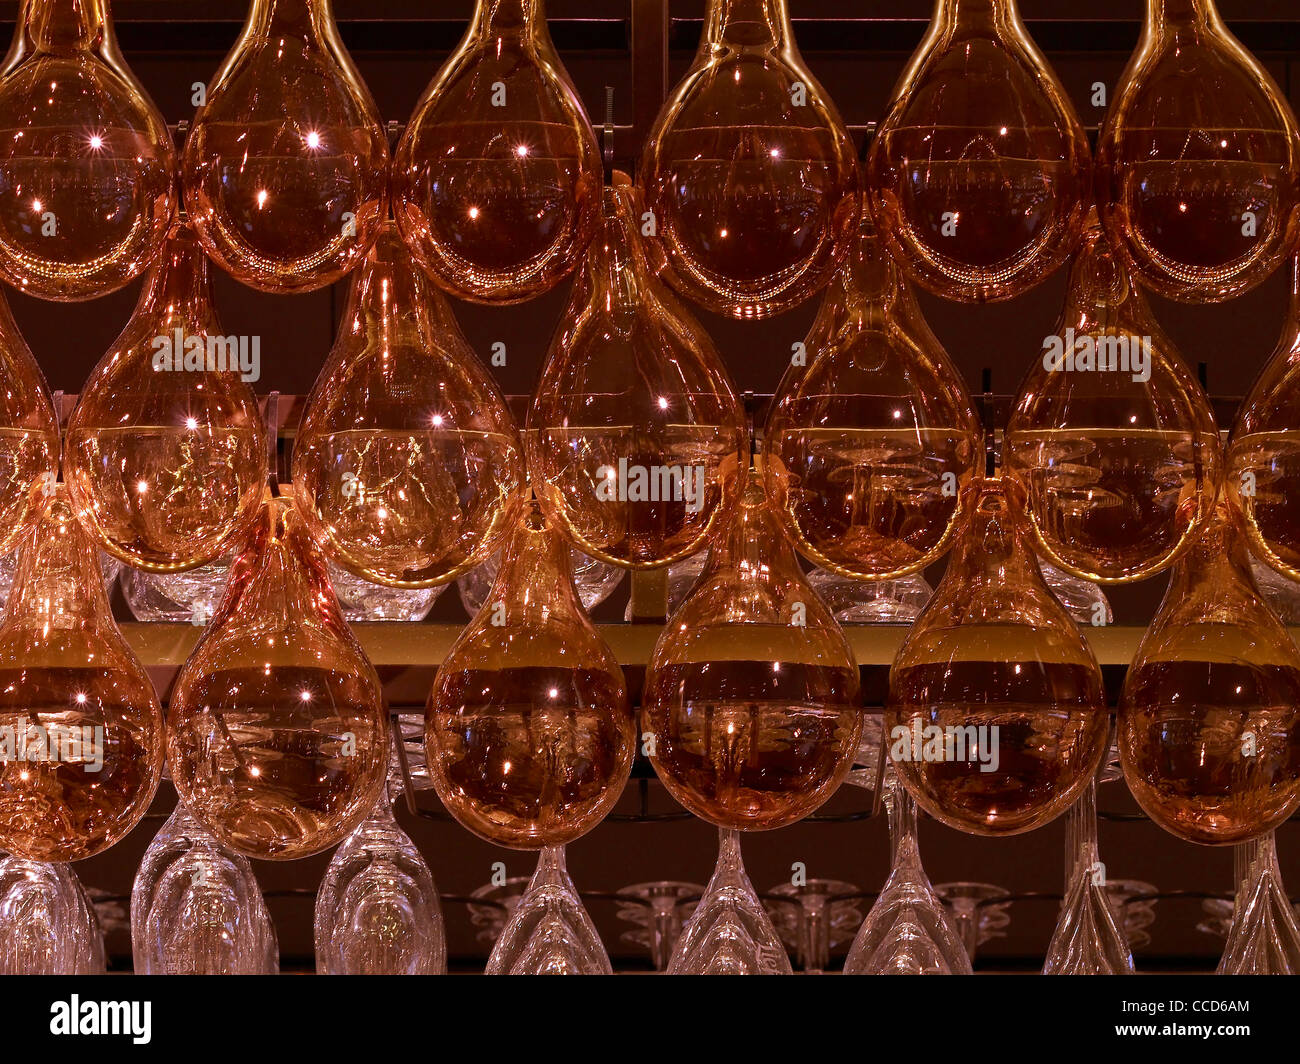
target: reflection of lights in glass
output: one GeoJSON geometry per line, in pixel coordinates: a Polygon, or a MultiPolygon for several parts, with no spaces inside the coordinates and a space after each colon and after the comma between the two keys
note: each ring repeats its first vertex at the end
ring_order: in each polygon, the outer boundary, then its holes
{"type": "Polygon", "coordinates": [[[503,398],[464,339],[445,300],[414,264],[393,223],[385,226],[364,266],[354,275],[344,319],[367,324],[362,328],[340,335],[304,414],[293,454],[293,480],[296,502],[335,561],[359,577],[389,586],[432,587],[484,562],[500,542],[522,470],[516,428],[503,398]],[[360,439],[354,430],[359,421],[374,428],[360,439]],[[342,468],[355,475],[341,479],[342,468]]]}
{"type": "Polygon", "coordinates": [[[317,290],[349,274],[362,260],[382,220],[388,170],[388,141],[374,103],[342,46],[329,4],[318,0],[255,0],[241,34],[209,88],[185,142],[180,176],[187,212],[210,258],[241,282],[261,291],[286,293],[317,290]],[[264,198],[258,188],[273,192],[264,198]]]}
{"type": "Polygon", "coordinates": [[[155,258],[174,214],[174,160],[172,138],[161,116],[136,83],[116,45],[106,2],[18,4],[18,24],[3,81],[7,106],[0,152],[0,168],[6,176],[6,209],[0,221],[0,279],[44,300],[75,301],[96,298],[121,288],[155,258]],[[25,200],[43,215],[37,225],[14,212],[11,197],[39,190],[54,198],[54,204],[25,200]],[[64,82],[44,75],[49,67],[69,74],[64,82]]]}
{"type": "Polygon", "coordinates": [[[716,537],[692,592],[676,609],[674,620],[692,634],[687,640],[665,630],[658,639],[646,671],[642,711],[645,729],[658,737],[650,759],[661,782],[681,805],[719,827],[750,831],[779,827],[807,816],[828,799],[849,770],[858,745],[860,722],[858,671],[845,635],[804,577],[792,545],[781,533],[757,472],[748,481],[740,510],[722,536],[716,537]],[[736,656],[719,649],[732,646],[750,648],[736,656]],[[803,693],[794,703],[782,693],[796,690],[803,693]]]}
{"type": "Polygon", "coordinates": [[[20,540],[6,615],[0,629],[0,655],[13,679],[0,696],[0,731],[9,735],[8,754],[0,763],[0,848],[25,859],[64,863],[81,860],[108,848],[130,831],[151,802],[161,766],[162,712],[147,674],[121,636],[104,593],[98,553],[67,499],[66,484],[56,484],[38,522],[20,540]],[[30,774],[21,761],[45,762],[30,774]]]}
{"type": "Polygon", "coordinates": [[[292,859],[308,856],[342,841],[376,805],[388,764],[388,728],[379,679],[350,634],[329,582],[325,563],[287,499],[268,499],[239,559],[231,568],[222,608],[175,680],[169,708],[167,762],[180,799],[220,841],[247,856],[292,859]],[[252,641],[250,633],[269,629],[276,634],[252,641]],[[226,754],[238,742],[236,756],[226,754]]]}
{"type": "Polygon", "coordinates": [[[265,482],[266,448],[256,396],[239,374],[219,367],[236,362],[233,340],[229,351],[214,346],[206,257],[188,228],[178,228],[149,274],[132,318],[108,355],[86,383],[68,425],[62,468],[80,513],[108,551],[143,569],[179,572],[212,561],[228,547],[226,541],[256,512],[265,482]]]}
{"type": "Polygon", "coordinates": [[[616,659],[586,615],[573,580],[571,549],[565,537],[547,528],[535,503],[525,518],[517,522],[485,601],[497,605],[484,607],[462,633],[440,667],[426,709],[425,741],[429,770],[442,803],[461,824],[487,840],[514,847],[561,846],[587,832],[610,811],[628,779],[636,744],[635,716],[628,703],[625,679],[616,659]],[[563,648],[541,676],[518,653],[518,644],[563,648]],[[509,618],[507,627],[499,623],[502,613],[509,618]]]}

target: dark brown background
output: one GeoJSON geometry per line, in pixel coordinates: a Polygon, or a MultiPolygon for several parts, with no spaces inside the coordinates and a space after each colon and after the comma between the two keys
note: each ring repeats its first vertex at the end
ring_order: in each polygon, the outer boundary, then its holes
{"type": "MultiPolygon", "coordinates": [[[[603,119],[604,87],[614,85],[619,166],[629,168],[662,94],[653,45],[663,20],[661,0],[550,0],[552,35],[594,119],[603,119]]],[[[810,65],[861,140],[861,127],[877,119],[905,60],[920,39],[931,7],[927,0],[794,0],[795,34],[810,65]]],[[[402,121],[464,29],[473,4],[465,0],[334,0],[343,36],[387,120],[402,121]]],[[[118,0],[112,5],[123,51],[171,124],[190,118],[192,83],[207,82],[237,35],[247,5],[241,0],[118,0]]],[[[1285,308],[1285,280],[1281,275],[1227,306],[1188,307],[1156,302],[1157,316],[1192,364],[1204,363],[1208,385],[1226,419],[1275,344],[1285,308]]],[[[1065,280],[1061,271],[1038,289],[1013,303],[970,308],[922,295],[924,310],[973,390],[989,370],[994,394],[1011,395],[1059,313],[1065,280]]],[[[260,295],[217,272],[216,298],[227,332],[262,336],[262,390],[301,394],[309,388],[329,348],[345,289],[289,297],[260,295]]],[[[1022,0],[1022,12],[1090,127],[1102,117],[1089,101],[1093,81],[1113,85],[1139,35],[1140,0],[1022,0]]],[[[714,856],[714,831],[698,821],[607,823],[570,848],[570,869],[580,889],[598,892],[653,879],[707,880],[714,856]]],[[[745,840],[750,875],[760,890],[789,879],[792,862],[805,861],[810,876],[844,879],[877,890],[888,868],[885,826],[878,821],[800,825],[745,840]]],[[[48,304],[11,294],[14,311],[53,388],[74,393],[130,315],[139,284],[104,299],[77,305],[48,304]]],[[[983,880],[1021,891],[1060,891],[1063,822],[1005,842],[975,839],[926,822],[921,832],[932,881],[983,880]]],[[[1231,879],[1231,852],[1182,844],[1146,821],[1102,821],[1101,845],[1109,876],[1148,879],[1163,890],[1226,891],[1231,879]]],[[[508,394],[528,394],[566,298],[567,285],[531,303],[511,308],[456,307],[473,348],[486,356],[495,341],[506,342],[509,362],[498,378],[508,394]]],[[[809,305],[765,323],[734,323],[702,313],[740,387],[761,396],[774,388],[793,342],[803,337],[816,306],[809,305]]],[[[493,861],[503,860],[512,876],[531,871],[532,855],[495,850],[452,823],[402,816],[445,893],[463,895],[488,880],[493,861]]],[[[1300,16],[1291,0],[1222,0],[1222,14],[1293,98],[1300,71],[1300,16]]],[[[310,967],[312,897],[327,855],[304,862],[258,866],[289,967],[310,967]]],[[[1139,969],[1213,966],[1221,943],[1195,930],[1201,903],[1187,899],[1161,901],[1150,947],[1138,955],[1139,969]]],[[[1008,937],[981,950],[987,966],[1037,968],[1052,931],[1054,900],[1017,902],[1008,937]]],[[[77,867],[88,885],[125,896],[140,856],[171,799],[166,787],[154,815],[113,851],[77,867]]],[[[673,0],[667,30],[670,86],[686,69],[698,39],[704,0],[673,0]]],[[[480,968],[486,948],[476,942],[463,905],[449,901],[446,912],[453,966],[480,968]]],[[[1164,588],[1161,578],[1112,594],[1119,622],[1142,623],[1164,588]]],[[[611,904],[595,898],[589,904],[618,968],[645,964],[638,951],[622,942],[611,904]]],[[[1292,822],[1278,835],[1283,867],[1300,891],[1300,830],[1292,822]]],[[[1123,784],[1107,784],[1101,790],[1102,812],[1134,811],[1123,784]]],[[[868,808],[865,793],[848,787],[831,805],[839,812],[868,808]]],[[[128,937],[119,929],[109,936],[118,967],[129,967],[128,937]]],[[[454,592],[439,601],[435,618],[464,620],[454,592]]],[[[2,0],[0,33],[10,29],[18,4],[2,0]]],[[[648,784],[654,809],[674,808],[655,783],[648,784]]],[[[623,590],[601,612],[610,620],[622,615],[623,590]]],[[[869,688],[879,692],[884,670],[869,671],[869,688]]],[[[637,796],[630,790],[619,812],[634,812],[637,796]]]]}

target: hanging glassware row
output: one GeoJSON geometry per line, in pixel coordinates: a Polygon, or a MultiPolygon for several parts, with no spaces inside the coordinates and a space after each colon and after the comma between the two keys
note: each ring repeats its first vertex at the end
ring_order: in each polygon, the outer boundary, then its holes
{"type": "MultiPolygon", "coordinates": [[[[1066,841],[1066,893],[1016,896],[993,884],[962,882],[931,885],[919,859],[915,804],[887,769],[883,802],[890,815],[892,869],[880,893],[862,892],[849,883],[819,879],[756,893],[741,864],[738,832],[723,830],[717,869],[708,887],[682,882],[642,882],[596,898],[618,901],[620,919],[635,925],[622,939],[646,949],[657,972],[788,974],[794,957],[803,971],[825,972],[834,946],[853,939],[843,970],[848,974],[970,974],[977,947],[1005,933],[1013,903],[1054,899],[1064,903],[1043,964],[1043,974],[1132,974],[1132,948],[1149,941],[1157,901],[1178,898],[1146,882],[1098,877],[1096,782],[1072,809],[1066,841]],[[858,906],[874,898],[864,919],[858,906]]],[[[129,917],[116,898],[96,892],[92,903],[72,867],[0,855],[0,970],[8,974],[93,973],[105,971],[104,931],[129,923],[134,966],[139,974],[274,974],[280,965],[276,933],[249,861],[221,844],[179,803],[144,853],[129,896],[129,917]]],[[[288,892],[314,901],[316,969],[320,974],[436,974],[447,969],[442,900],[466,903],[479,937],[493,945],[487,973],[608,974],[609,956],[566,870],[563,847],[543,849],[535,876],[497,879],[467,897],[440,898],[426,862],[394,818],[387,794],[334,854],[318,886],[288,892]]],[[[1226,940],[1218,971],[1223,974],[1268,974],[1295,969],[1295,919],[1281,881],[1272,833],[1235,849],[1237,895],[1206,897],[1199,930],[1226,940]]],[[[859,758],[870,763],[881,754],[878,729],[865,736],[859,758]]],[[[877,770],[866,768],[849,781],[870,786],[877,770]]],[[[389,782],[397,787],[404,772],[394,766],[389,782]]]]}
{"type": "MultiPolygon", "coordinates": [[[[488,3],[417,108],[391,163],[373,103],[338,40],[327,4],[256,2],[180,153],[182,217],[177,217],[169,133],[116,51],[106,4],[27,1],[0,82],[0,112],[20,116],[0,145],[0,277],[46,299],[89,299],[149,270],[136,312],[84,386],[62,437],[42,375],[6,309],[1,316],[0,549],[19,548],[0,645],[0,844],[15,861],[66,863],[104,852],[140,821],[167,766],[181,804],[170,830],[194,891],[213,876],[249,900],[247,857],[291,861],[344,843],[317,913],[349,912],[359,953],[321,961],[330,970],[377,970],[398,960],[366,933],[366,904],[383,892],[348,861],[386,846],[404,886],[435,905],[429,873],[387,814],[390,726],[379,678],[345,619],[329,571],[412,593],[446,585],[502,554],[483,603],[443,660],[428,697],[424,741],[430,778],[448,812],[488,842],[541,852],[536,877],[499,938],[489,971],[608,970],[609,962],[564,870],[563,849],[611,812],[640,745],[672,797],[722,831],[718,870],[673,953],[670,971],[789,971],[789,961],[741,866],[737,832],[775,828],[809,816],[843,783],[864,741],[858,662],[796,550],[831,578],[884,582],[908,578],[953,548],[944,577],[895,657],[876,756],[888,752],[896,869],[850,956],[849,971],[969,971],[915,856],[914,808],[974,835],[1018,835],[1075,808],[1078,860],[1049,970],[1125,971],[1117,921],[1091,882],[1096,844],[1087,813],[1109,743],[1110,715],[1095,654],[1043,574],[1121,584],[1173,569],[1169,590],[1128,671],[1116,716],[1118,764],[1145,813],[1180,839],[1252,847],[1241,896],[1243,967],[1296,970],[1300,932],[1282,894],[1270,834],[1300,807],[1300,652],[1257,588],[1246,543],[1272,568],[1296,576],[1289,435],[1300,430],[1300,302],[1224,453],[1207,396],[1149,313],[1140,287],[1206,302],[1245,292],[1296,251],[1300,176],[1295,121],[1275,85],[1201,0],[1151,4],[1141,47],[1114,99],[1097,151],[1098,210],[1089,212],[1091,163],[1080,125],[1008,0],[972,7],[944,1],[871,144],[863,179],[836,111],[797,55],[783,3],[713,2],[697,61],[656,122],[637,178],[601,179],[595,139],[533,3],[488,3]],[[339,336],[305,405],[285,494],[272,498],[258,402],[211,306],[207,261],[264,291],[305,291],[352,274],[339,336]],[[973,302],[1018,295],[1074,256],[1058,339],[1026,377],[1004,436],[1001,475],[984,468],[983,429],[959,374],[916,308],[908,283],[973,302]],[[230,559],[224,595],[162,705],[109,609],[96,547],[136,571],[170,577],[230,559]],[[637,719],[619,662],[589,619],[572,575],[574,549],[599,564],[641,571],[708,557],[651,654],[637,719]],[[579,271],[520,433],[499,388],[461,336],[445,295],[505,304],[535,295],[579,271]],[[742,319],[776,314],[824,290],[821,312],[781,382],[756,456],[737,391],[706,332],[680,297],[742,319]],[[897,928],[923,909],[924,949],[897,928]]],[[[268,964],[275,945],[259,900],[241,907],[238,970],[268,964]]],[[[141,939],[186,893],[146,859],[141,939]]],[[[440,968],[433,917],[415,935],[440,968]]],[[[196,965],[187,939],[158,967],[196,965]]],[[[78,892],[56,876],[48,887],[75,908],[78,892]]]]}
{"type": "MultiPolygon", "coordinates": [[[[784,0],[714,0],[694,63],[664,105],[642,150],[638,176],[656,266],[676,291],[709,310],[741,318],[762,318],[790,309],[825,287],[849,251],[863,197],[888,249],[912,281],[951,299],[986,302],[1021,295],[1059,267],[1078,244],[1094,194],[1102,226],[1148,287],[1178,300],[1216,302],[1252,289],[1277,268],[1299,237],[1300,135],[1292,110],[1270,75],[1231,35],[1210,0],[1150,0],[1142,38],[1107,110],[1094,161],[1078,117],[1011,0],[939,1],[928,33],[900,79],[860,169],[844,122],[797,50],[784,0]]],[[[462,42],[422,95],[392,156],[375,102],[339,39],[328,0],[255,0],[237,43],[206,88],[178,159],[165,123],[117,49],[106,0],[67,7],[47,0],[22,0],[15,39],[0,74],[0,111],[13,119],[0,150],[0,277],[46,300],[82,300],[117,290],[157,258],[181,203],[206,254],[243,283],[267,292],[308,292],[339,280],[360,265],[391,212],[409,253],[444,290],[460,298],[504,305],[537,296],[571,273],[600,226],[602,173],[595,135],[547,32],[541,0],[481,3],[462,42]]]]}

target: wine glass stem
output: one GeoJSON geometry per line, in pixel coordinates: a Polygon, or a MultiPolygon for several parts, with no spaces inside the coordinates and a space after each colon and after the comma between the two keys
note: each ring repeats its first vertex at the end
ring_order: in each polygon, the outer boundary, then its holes
{"type": "Polygon", "coordinates": [[[1096,802],[1097,788],[1094,778],[1070,811],[1067,822],[1066,865],[1066,885],[1079,873],[1081,866],[1089,875],[1099,859],[1098,827],[1096,802]]]}
{"type": "Polygon", "coordinates": [[[829,964],[830,942],[830,912],[831,904],[828,898],[821,896],[804,899],[802,903],[806,939],[805,970],[809,972],[824,972],[829,964]]]}
{"type": "Polygon", "coordinates": [[[538,872],[545,870],[558,872],[566,875],[565,860],[565,846],[544,846],[539,855],[538,872]]]}
{"type": "Polygon", "coordinates": [[[780,48],[785,46],[791,34],[788,10],[785,0],[717,0],[709,4],[703,40],[710,45],[719,46],[730,40],[751,46],[765,43],[780,48]]]}
{"type": "Polygon", "coordinates": [[[913,859],[919,853],[917,834],[917,814],[915,802],[890,767],[886,774],[885,784],[888,809],[892,868],[896,868],[905,860],[913,859]]]}
{"type": "Polygon", "coordinates": [[[1211,14],[1210,0],[1147,0],[1147,19],[1151,24],[1162,28],[1171,25],[1184,25],[1208,22],[1211,14]]]}
{"type": "Polygon", "coordinates": [[[374,808],[367,818],[368,823],[389,827],[397,827],[396,820],[386,784],[374,808]]]}
{"type": "Polygon", "coordinates": [[[1238,901],[1249,883],[1253,882],[1258,875],[1261,867],[1268,863],[1270,852],[1275,849],[1275,837],[1272,831],[1265,835],[1246,841],[1234,847],[1234,900],[1238,901]]]}
{"type": "Polygon", "coordinates": [[[718,860],[719,868],[724,868],[729,872],[734,872],[742,866],[740,843],[740,834],[736,829],[719,828],[719,855],[718,860]]]}
{"type": "Polygon", "coordinates": [[[961,22],[967,29],[972,30],[979,27],[990,27],[1005,19],[1009,9],[1014,9],[1014,0],[939,0],[936,11],[936,18],[946,20],[949,25],[961,22]]]}
{"type": "Polygon", "coordinates": [[[674,905],[671,903],[665,906],[654,906],[650,926],[652,962],[657,971],[665,971],[675,943],[675,933],[679,930],[674,910],[674,905]]]}
{"type": "Polygon", "coordinates": [[[971,899],[963,903],[953,904],[952,911],[959,936],[969,958],[974,961],[978,945],[979,923],[979,912],[977,904],[971,899]]]}

